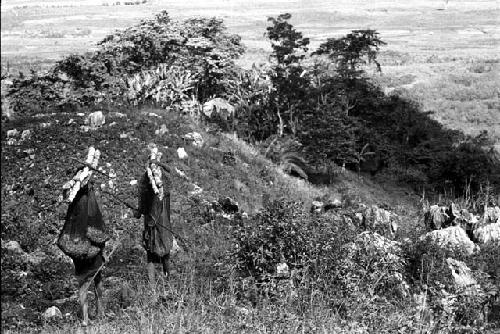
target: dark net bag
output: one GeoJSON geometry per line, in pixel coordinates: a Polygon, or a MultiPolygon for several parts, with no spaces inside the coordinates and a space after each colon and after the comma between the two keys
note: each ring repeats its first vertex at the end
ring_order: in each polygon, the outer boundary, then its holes
{"type": "MultiPolygon", "coordinates": [[[[164,191],[164,196],[161,201],[154,192],[146,172],[140,180],[138,191],[139,203],[139,211],[144,217],[143,243],[145,250],[156,258],[160,258],[169,254],[173,244],[172,226],[170,219],[170,191],[164,191]]],[[[166,178],[162,177],[165,190],[168,186],[166,178]]]]}
{"type": "Polygon", "coordinates": [[[69,205],[65,220],[65,223],[58,239],[57,245],[65,254],[73,259],[82,260],[92,259],[98,255],[104,247],[106,242],[109,238],[109,232],[106,230],[103,217],[92,185],[87,184],[79,190],[72,203],[69,205]]]}

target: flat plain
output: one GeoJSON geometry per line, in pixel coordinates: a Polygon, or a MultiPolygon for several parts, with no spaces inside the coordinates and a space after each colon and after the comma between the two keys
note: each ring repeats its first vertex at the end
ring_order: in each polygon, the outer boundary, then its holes
{"type": "Polygon", "coordinates": [[[376,29],[386,44],[379,53],[383,72],[372,77],[388,92],[408,95],[422,105],[424,111],[433,111],[435,118],[450,128],[459,129],[468,134],[477,134],[486,129],[500,150],[500,7],[499,1],[429,0],[406,1],[386,0],[359,0],[273,1],[255,0],[171,1],[151,0],[128,6],[123,2],[108,0],[69,1],[58,0],[43,1],[9,0],[1,4],[1,48],[2,70],[10,71],[47,68],[55,61],[71,53],[80,53],[91,50],[99,40],[115,30],[127,27],[162,10],[167,10],[172,18],[179,19],[197,16],[214,16],[223,19],[230,32],[240,34],[248,52],[238,61],[244,67],[267,61],[270,47],[264,35],[268,17],[287,12],[292,14],[292,24],[311,40],[311,50],[330,37],[339,37],[355,29],[376,29]]]}

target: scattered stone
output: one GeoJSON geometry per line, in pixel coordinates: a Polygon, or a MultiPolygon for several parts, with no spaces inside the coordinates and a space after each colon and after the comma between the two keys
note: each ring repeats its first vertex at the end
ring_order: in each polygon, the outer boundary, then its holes
{"type": "Polygon", "coordinates": [[[180,159],[182,160],[187,158],[188,156],[188,155],[184,148],[181,147],[177,149],[177,154],[179,158],[180,159]]]}
{"type": "Polygon", "coordinates": [[[70,125],[71,124],[75,124],[75,123],[74,119],[70,119],[67,124],[70,125]]]}
{"type": "Polygon", "coordinates": [[[170,255],[174,255],[182,251],[182,249],[179,245],[176,238],[174,236],[172,247],[170,251],[170,255]]]}
{"type": "Polygon", "coordinates": [[[121,134],[120,135],[120,139],[123,139],[128,138],[128,134],[127,133],[123,133],[121,134]]]}
{"type": "Polygon", "coordinates": [[[30,138],[31,136],[31,130],[27,129],[23,131],[21,135],[21,140],[23,140],[23,141],[30,138]]]}
{"type": "Polygon", "coordinates": [[[136,180],[131,180],[130,183],[130,185],[135,185],[139,182],[136,180]]]}
{"type": "Polygon", "coordinates": [[[164,134],[168,133],[168,130],[165,124],[162,124],[160,128],[161,129],[155,130],[155,134],[161,136],[166,135],[164,134]]]}
{"type": "Polygon", "coordinates": [[[45,319],[62,318],[62,312],[55,306],[53,306],[45,310],[44,314],[43,312],[43,316],[45,319]]]}
{"type": "Polygon", "coordinates": [[[77,113],[76,115],[80,117],[84,117],[86,115],[83,113],[77,113]]]}
{"type": "Polygon", "coordinates": [[[40,123],[40,127],[42,128],[46,128],[52,125],[51,124],[50,122],[45,123],[44,121],[44,123],[40,123]]]}
{"type": "Polygon", "coordinates": [[[86,118],[85,123],[85,124],[89,124],[91,129],[93,130],[98,128],[104,125],[105,123],[105,117],[102,112],[103,111],[95,111],[97,112],[90,113],[88,117],[86,118]]]}
{"type": "Polygon", "coordinates": [[[203,191],[203,189],[197,185],[195,184],[191,185],[193,186],[193,190],[188,192],[190,196],[195,196],[201,194],[203,191]]]}
{"type": "Polygon", "coordinates": [[[149,114],[148,112],[148,116],[153,117],[162,117],[158,115],[158,114],[150,112],[149,114]]]}
{"type": "Polygon", "coordinates": [[[204,142],[203,138],[202,137],[198,132],[191,132],[182,136],[183,139],[190,140],[193,146],[196,147],[200,148],[203,146],[204,142]]]}
{"type": "Polygon", "coordinates": [[[278,265],[277,263],[276,270],[277,276],[282,277],[288,277],[290,274],[289,268],[287,264],[285,263],[279,263],[278,265]]]}
{"type": "Polygon", "coordinates": [[[183,178],[188,180],[189,179],[186,174],[182,171],[178,169],[175,166],[175,170],[177,174],[183,178]]]}
{"type": "Polygon", "coordinates": [[[115,122],[113,122],[109,124],[109,127],[115,126],[118,124],[115,122]]]}
{"type": "Polygon", "coordinates": [[[323,209],[324,205],[324,203],[320,201],[313,201],[310,209],[311,213],[321,213],[323,209]]]}
{"type": "Polygon", "coordinates": [[[84,132],[88,132],[90,129],[90,127],[86,125],[82,125],[81,127],[80,125],[80,129],[84,132]]]}

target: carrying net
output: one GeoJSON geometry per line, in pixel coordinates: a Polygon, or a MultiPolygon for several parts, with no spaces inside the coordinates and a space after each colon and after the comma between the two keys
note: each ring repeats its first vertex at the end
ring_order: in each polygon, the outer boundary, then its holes
{"type": "MultiPolygon", "coordinates": [[[[57,242],[58,247],[67,255],[73,259],[82,260],[93,258],[99,254],[105,246],[105,242],[110,238],[110,233],[106,228],[97,197],[92,184],[89,181],[92,172],[86,167],[79,170],[75,177],[62,187],[70,192],[66,192],[66,199],[69,203],[64,225],[57,242]],[[71,182],[77,178],[76,182],[71,182]]],[[[89,157],[92,164],[96,167],[99,153],[91,147],[89,150],[89,157]]]]}
{"type": "Polygon", "coordinates": [[[161,170],[155,162],[160,160],[161,154],[153,143],[150,147],[151,152],[150,159],[146,167],[146,171],[142,176],[139,183],[138,192],[138,210],[144,217],[143,243],[146,250],[155,255],[161,257],[169,254],[173,244],[172,226],[170,219],[170,194],[166,178],[162,175],[161,170]]]}

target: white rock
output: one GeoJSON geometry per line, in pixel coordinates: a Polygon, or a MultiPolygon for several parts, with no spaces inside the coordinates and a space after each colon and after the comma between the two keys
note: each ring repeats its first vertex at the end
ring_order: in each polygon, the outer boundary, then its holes
{"type": "Polygon", "coordinates": [[[7,138],[11,138],[16,137],[19,135],[19,131],[16,129],[12,129],[7,131],[7,138]]]}
{"type": "Polygon", "coordinates": [[[454,251],[463,251],[470,255],[477,251],[478,247],[470,240],[465,231],[465,230],[458,226],[451,226],[446,228],[432,231],[420,237],[420,240],[431,244],[437,246],[443,250],[454,251]]]}
{"type": "Polygon", "coordinates": [[[24,130],[21,135],[21,140],[25,140],[31,137],[31,132],[28,128],[27,130],[24,130]]]}
{"type": "Polygon", "coordinates": [[[178,175],[185,179],[188,179],[187,175],[182,171],[178,169],[175,166],[175,170],[178,175]]]}
{"type": "Polygon", "coordinates": [[[130,185],[135,185],[139,182],[136,180],[131,180],[130,183],[130,185]]]}
{"type": "Polygon", "coordinates": [[[67,122],[68,126],[70,124],[74,124],[75,123],[74,119],[69,119],[68,124],[67,122]]]}
{"type": "Polygon", "coordinates": [[[44,121],[44,123],[40,123],[40,127],[43,128],[45,128],[51,126],[51,123],[49,122],[45,123],[44,121]]]}
{"type": "Polygon", "coordinates": [[[288,276],[289,274],[289,268],[287,264],[285,263],[278,263],[276,267],[276,271],[278,276],[288,276]]]}
{"type": "Polygon", "coordinates": [[[174,236],[172,247],[170,251],[170,255],[173,255],[178,253],[182,250],[178,243],[176,238],[174,236]]]}
{"type": "Polygon", "coordinates": [[[332,205],[337,208],[340,208],[342,206],[342,202],[338,199],[337,198],[333,199],[330,203],[332,205]]]}
{"type": "Polygon", "coordinates": [[[189,192],[189,196],[190,195],[192,196],[201,194],[203,191],[203,189],[197,185],[195,184],[193,184],[193,188],[194,188],[193,190],[189,192]]]}
{"type": "Polygon", "coordinates": [[[89,124],[91,129],[95,129],[104,125],[105,123],[105,117],[102,112],[103,111],[95,111],[97,112],[90,113],[88,117],[85,121],[86,124],[89,124]]]}
{"type": "Polygon", "coordinates": [[[160,128],[161,129],[155,130],[155,134],[161,136],[165,135],[168,131],[168,130],[165,124],[162,124],[160,128]]]}
{"type": "Polygon", "coordinates": [[[496,243],[500,243],[500,222],[496,223],[495,223],[482,226],[473,231],[474,238],[478,243],[482,244],[486,244],[490,243],[494,244],[496,243]]]}
{"type": "Polygon", "coordinates": [[[77,113],[76,115],[80,117],[84,117],[86,115],[83,113],[77,113]]]}
{"type": "Polygon", "coordinates": [[[203,146],[204,141],[201,135],[202,134],[200,134],[196,132],[191,132],[182,136],[182,138],[193,141],[192,142],[192,145],[199,148],[203,146]]]}
{"type": "Polygon", "coordinates": [[[2,248],[6,248],[8,250],[20,253],[24,253],[20,245],[17,241],[12,241],[9,241],[3,244],[2,243],[2,248]]]}
{"type": "Polygon", "coordinates": [[[120,139],[124,139],[128,137],[128,134],[127,133],[123,133],[121,134],[120,135],[120,139]]]}
{"type": "Polygon", "coordinates": [[[215,98],[203,104],[203,109],[202,107],[203,112],[207,117],[211,117],[213,112],[220,114],[221,117],[225,119],[234,114],[235,110],[235,108],[226,100],[222,98],[215,98]]]}
{"type": "Polygon", "coordinates": [[[55,306],[53,306],[49,308],[43,313],[43,317],[46,319],[55,318],[62,318],[62,312],[55,306]]]}
{"type": "Polygon", "coordinates": [[[182,160],[187,158],[188,156],[188,155],[184,148],[181,147],[177,149],[177,153],[179,158],[180,159],[182,160]]]}

